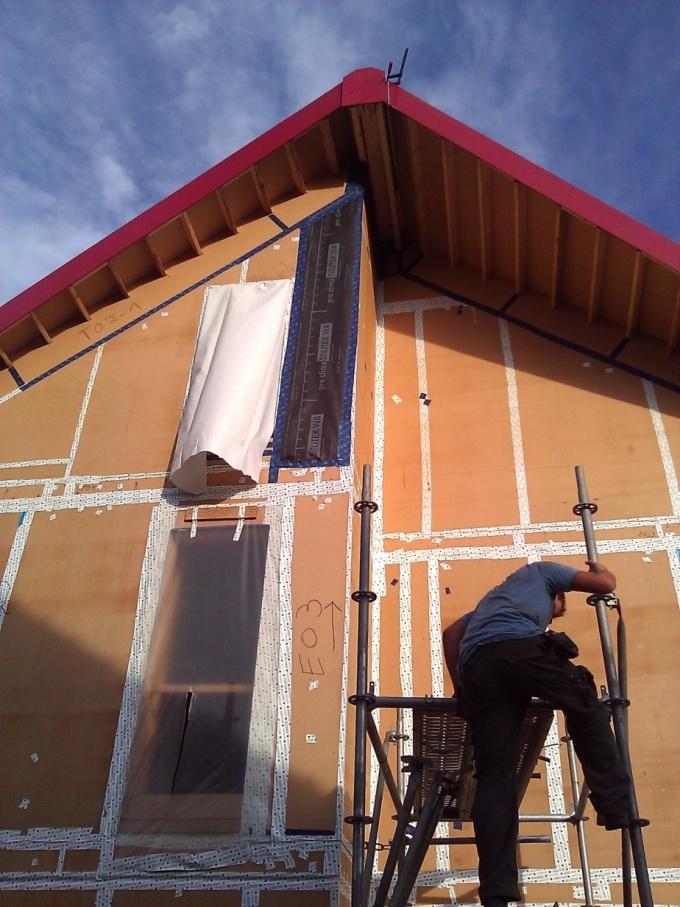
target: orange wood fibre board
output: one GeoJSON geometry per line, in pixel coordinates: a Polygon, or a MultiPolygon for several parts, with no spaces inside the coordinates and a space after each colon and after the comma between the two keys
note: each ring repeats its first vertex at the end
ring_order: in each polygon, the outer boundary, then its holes
{"type": "Polygon", "coordinates": [[[655,392],[663,425],[673,461],[675,465],[676,475],[680,473],[680,395],[662,387],[655,387],[655,392]]]}
{"type": "Polygon", "coordinates": [[[506,375],[501,346],[498,319],[466,308],[460,316],[452,311],[438,310],[424,312],[424,327],[428,396],[433,400],[428,409],[432,482],[432,530],[470,526],[505,525],[519,521],[506,375]]]}
{"type": "Polygon", "coordinates": [[[336,805],[338,770],[338,750],[343,652],[343,634],[345,599],[348,502],[345,495],[335,495],[328,503],[308,497],[298,498],[296,502],[294,550],[292,568],[292,706],[287,813],[287,827],[295,829],[334,830],[336,826],[336,805]],[[308,734],[314,735],[316,743],[305,742],[308,734]]]}
{"type": "Polygon", "coordinates": [[[385,316],[384,431],[384,493],[383,532],[420,530],[421,526],[421,455],[419,409],[420,404],[415,339],[415,323],[413,313],[385,316]],[[398,404],[392,398],[394,394],[402,399],[398,404]]]}
{"type": "Polygon", "coordinates": [[[79,826],[98,829],[130,649],[138,591],[141,564],[147,540],[150,510],[149,506],[119,506],[97,516],[94,510],[58,512],[52,521],[47,513],[35,514],[0,638],[0,719],[3,745],[0,757],[6,792],[0,803],[0,827],[11,828],[79,826]],[[17,809],[24,798],[31,800],[26,809],[17,809]]]}
{"type": "Polygon", "coordinates": [[[99,475],[162,471],[168,468],[174,445],[182,408],[186,383],[192,360],[203,291],[199,288],[171,307],[164,318],[161,312],[148,319],[146,331],[141,324],[120,335],[105,345],[90,400],[73,471],[75,475],[99,475]]]}
{"type": "MultiPolygon", "coordinates": [[[[641,553],[627,552],[603,556],[602,560],[617,576],[617,593],[621,599],[627,632],[628,652],[630,745],[640,813],[653,822],[645,832],[646,845],[655,866],[676,866],[680,860],[680,842],[677,836],[677,816],[680,812],[680,780],[676,769],[680,759],[680,714],[677,703],[677,653],[680,648],[680,613],[666,554],[661,552],[650,554],[651,562],[643,562],[641,553]]],[[[606,682],[594,609],[586,604],[584,595],[574,592],[567,595],[567,615],[553,624],[553,629],[565,630],[579,645],[580,655],[577,661],[588,666],[593,673],[598,687],[606,682]]],[[[620,837],[595,828],[593,820],[588,830],[589,849],[594,865],[605,866],[619,865],[620,837]]],[[[581,560],[577,557],[559,557],[559,562],[580,568],[581,560]]],[[[616,640],[616,616],[610,612],[609,620],[612,636],[616,640]]],[[[566,784],[566,758],[563,769],[566,784]]]]}
{"type": "Polygon", "coordinates": [[[538,522],[572,519],[572,505],[577,501],[574,465],[584,466],[590,498],[599,505],[598,519],[615,519],[667,514],[671,511],[668,490],[656,437],[640,380],[620,372],[610,372],[594,363],[588,368],[583,368],[584,357],[566,348],[557,347],[524,331],[511,328],[511,333],[517,380],[523,444],[531,519],[538,522]]]}
{"type": "Polygon", "coordinates": [[[324,891],[277,891],[273,890],[265,891],[260,892],[260,907],[331,907],[330,892],[324,891]]]}
{"type": "MultiPolygon", "coordinates": [[[[428,577],[428,563],[415,563],[410,566],[411,578],[411,599],[410,603],[411,621],[411,638],[413,681],[413,696],[419,696],[432,695],[431,657],[430,649],[429,610],[428,577]]],[[[436,645],[440,645],[439,638],[436,645]]]]}
{"type": "Polygon", "coordinates": [[[248,264],[247,278],[248,282],[263,280],[292,279],[295,275],[299,243],[299,230],[283,237],[249,259],[248,264]]]}
{"type": "Polygon", "coordinates": [[[58,478],[63,476],[66,468],[66,463],[55,463],[51,464],[40,464],[32,466],[4,468],[0,469],[0,482],[21,479],[29,479],[58,478]]]}
{"type": "MultiPolygon", "coordinates": [[[[16,850],[2,849],[0,853],[0,873],[11,872],[18,872],[25,874],[40,872],[55,872],[58,864],[59,850],[16,850]]],[[[99,859],[99,852],[96,853],[99,859]]]]}
{"type": "Polygon", "coordinates": [[[240,891],[212,890],[197,890],[183,889],[179,884],[165,890],[148,891],[132,890],[128,891],[120,890],[115,892],[112,902],[112,907],[177,907],[179,901],[180,907],[224,907],[241,907],[241,895],[240,891]],[[174,892],[182,889],[182,894],[179,899],[174,892]]]}
{"type": "MultiPolygon", "coordinates": [[[[613,529],[607,528],[599,528],[596,523],[594,529],[596,538],[598,542],[606,540],[657,538],[656,528],[652,525],[644,526],[627,526],[613,529]]],[[[579,521],[579,526],[570,531],[560,532],[526,532],[525,537],[528,544],[555,542],[583,542],[584,559],[586,552],[583,531],[579,521]]],[[[546,559],[552,556],[546,555],[546,559]]]]}
{"type": "Polygon", "coordinates": [[[94,357],[92,353],[65,367],[50,377],[0,405],[0,462],[14,462],[68,457],[94,357]]]}
{"type": "Polygon", "coordinates": [[[2,890],[0,903],[5,907],[95,907],[96,897],[96,892],[69,889],[65,891],[51,890],[2,890]]]}

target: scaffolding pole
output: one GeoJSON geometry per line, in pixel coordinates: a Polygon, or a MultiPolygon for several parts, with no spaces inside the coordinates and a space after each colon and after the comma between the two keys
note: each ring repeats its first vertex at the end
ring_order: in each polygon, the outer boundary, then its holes
{"type": "Polygon", "coordinates": [[[368,718],[368,703],[373,697],[368,692],[368,659],[369,603],[376,599],[376,594],[369,590],[370,578],[370,532],[371,516],[377,509],[377,505],[371,500],[372,486],[370,465],[363,465],[361,500],[355,503],[354,508],[361,515],[359,581],[359,589],[352,593],[352,598],[358,605],[357,671],[356,680],[356,693],[348,700],[356,707],[355,724],[355,741],[353,813],[344,820],[353,826],[352,847],[352,906],[362,905],[365,893],[364,878],[365,826],[371,823],[371,817],[366,815],[366,745],[368,718]]]}
{"type": "MultiPolygon", "coordinates": [[[[609,700],[617,745],[621,759],[630,779],[630,828],[622,831],[624,855],[626,851],[626,839],[629,834],[641,907],[654,907],[641,827],[646,821],[640,819],[636,796],[628,742],[626,710],[629,702],[623,697],[613,649],[607,611],[608,602],[607,596],[589,596],[588,602],[595,606],[608,689],[609,700]]],[[[581,517],[588,559],[594,562],[598,560],[592,517],[598,506],[589,502],[584,471],[580,465],[575,470],[579,502],[574,508],[574,513],[581,517]]],[[[625,664],[625,653],[619,652],[619,662],[625,664]]],[[[631,881],[624,878],[624,888],[631,881]]],[[[624,639],[622,631],[619,635],[619,642],[624,639]]]]}

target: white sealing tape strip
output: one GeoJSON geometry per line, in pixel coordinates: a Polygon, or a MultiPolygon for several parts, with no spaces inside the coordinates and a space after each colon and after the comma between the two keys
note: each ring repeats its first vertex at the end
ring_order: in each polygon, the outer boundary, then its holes
{"type": "Polygon", "coordinates": [[[65,477],[69,477],[71,473],[77,452],[95,380],[105,346],[102,343],[96,350],[93,363],[87,385],[84,394],[73,438],[65,473],[65,477]]]}
{"type": "Polygon", "coordinates": [[[0,585],[0,631],[2,628],[18,571],[32,523],[33,517],[33,512],[24,512],[19,518],[18,524],[0,585]]]}
{"type": "Polygon", "coordinates": [[[427,534],[431,533],[432,515],[432,494],[431,461],[429,424],[429,405],[424,405],[427,397],[427,378],[424,334],[423,311],[419,308],[414,312],[415,326],[415,341],[418,377],[419,407],[420,442],[421,452],[421,509],[422,531],[427,534]]]}
{"type": "Polygon", "coordinates": [[[678,479],[663,420],[659,408],[654,385],[644,378],[642,384],[650,413],[666,478],[673,514],[680,517],[680,489],[678,483],[678,479]]]}
{"type": "Polygon", "coordinates": [[[276,750],[274,768],[274,790],[272,812],[272,837],[274,841],[283,839],[285,835],[290,743],[292,664],[292,600],[291,577],[294,531],[295,500],[290,498],[283,503],[281,526],[281,545],[279,577],[280,627],[278,673],[278,704],[276,750]]]}
{"type": "Polygon", "coordinates": [[[515,368],[511,345],[510,333],[506,321],[499,320],[501,343],[505,367],[512,442],[519,510],[520,522],[523,526],[530,524],[530,517],[528,493],[523,448],[515,368]]]}

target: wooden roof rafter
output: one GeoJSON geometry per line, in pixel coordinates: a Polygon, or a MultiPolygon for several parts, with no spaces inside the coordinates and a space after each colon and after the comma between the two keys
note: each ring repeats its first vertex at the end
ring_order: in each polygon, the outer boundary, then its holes
{"type": "Polygon", "coordinates": [[[446,139],[440,138],[440,148],[443,184],[443,193],[445,209],[447,250],[449,266],[454,269],[458,263],[460,255],[460,231],[458,219],[458,206],[456,180],[455,149],[446,139]]]}

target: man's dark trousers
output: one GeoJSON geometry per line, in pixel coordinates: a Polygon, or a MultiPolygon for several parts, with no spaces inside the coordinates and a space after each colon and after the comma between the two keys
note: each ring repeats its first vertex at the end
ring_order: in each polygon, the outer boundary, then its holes
{"type": "Polygon", "coordinates": [[[475,753],[477,788],[472,812],[479,860],[480,898],[483,903],[493,898],[508,901],[519,900],[516,852],[518,828],[518,806],[515,768],[524,716],[532,695],[544,699],[564,711],[568,731],[573,740],[597,813],[609,816],[627,816],[629,812],[630,788],[628,777],[621,763],[605,705],[599,702],[592,676],[586,668],[575,665],[557,651],[544,634],[526,638],[505,640],[481,646],[473,653],[462,672],[461,712],[470,724],[475,753]]]}

